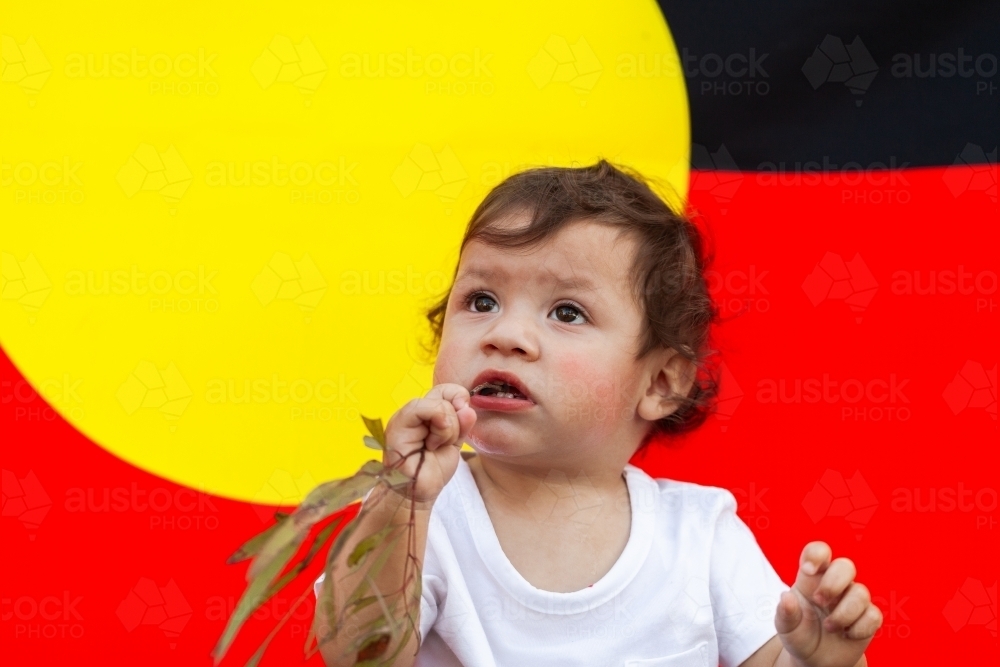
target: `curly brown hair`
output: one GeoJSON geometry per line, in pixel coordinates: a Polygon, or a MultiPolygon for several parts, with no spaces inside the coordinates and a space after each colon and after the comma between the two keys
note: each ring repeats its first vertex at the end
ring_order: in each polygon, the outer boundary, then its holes
{"type": "MultiPolygon", "coordinates": [[[[630,269],[630,280],[636,301],[646,313],[642,345],[636,356],[637,361],[658,348],[672,348],[697,368],[694,382],[687,396],[677,396],[678,410],[654,423],[639,447],[644,446],[658,435],[674,435],[689,431],[703,423],[711,410],[718,390],[718,370],[709,362],[716,352],[709,347],[711,325],[718,320],[718,311],[710,296],[704,273],[712,260],[701,230],[687,217],[674,211],[652,189],[645,178],[636,171],[601,160],[594,165],[580,168],[548,167],[533,168],[511,175],[492,189],[473,213],[461,244],[460,253],[473,238],[499,248],[531,248],[569,223],[584,219],[608,225],[634,235],[639,242],[630,269]],[[531,221],[527,227],[511,229],[494,224],[516,212],[530,213],[531,221]]],[[[426,311],[433,340],[423,348],[433,356],[439,350],[451,288],[426,311]]]]}

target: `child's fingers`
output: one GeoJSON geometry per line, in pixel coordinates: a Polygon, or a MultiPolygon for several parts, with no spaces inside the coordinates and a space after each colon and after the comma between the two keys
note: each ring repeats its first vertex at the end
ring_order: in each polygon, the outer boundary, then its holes
{"type": "Polygon", "coordinates": [[[457,413],[460,425],[459,439],[464,438],[474,425],[477,419],[477,413],[471,406],[467,406],[460,409],[457,413]]]}
{"type": "Polygon", "coordinates": [[[792,632],[800,623],[802,619],[802,611],[795,594],[790,591],[786,591],[781,594],[776,613],[775,622],[776,630],[783,635],[792,632]]]}
{"type": "Polygon", "coordinates": [[[851,584],[833,610],[824,621],[824,629],[829,632],[838,632],[850,626],[859,620],[867,610],[871,603],[870,593],[866,586],[856,582],[851,584]]]}
{"type": "Polygon", "coordinates": [[[471,398],[469,390],[462,386],[456,383],[443,383],[433,387],[425,396],[425,398],[439,398],[451,403],[455,410],[457,411],[469,405],[471,398]]]}
{"type": "Polygon", "coordinates": [[[427,448],[433,449],[440,445],[441,437],[446,436],[450,428],[457,429],[458,423],[454,409],[449,403],[438,398],[417,398],[411,400],[392,416],[386,427],[387,442],[389,449],[404,455],[421,448],[434,436],[433,446],[427,448]]]}
{"type": "Polygon", "coordinates": [[[450,404],[454,409],[458,422],[458,431],[453,440],[446,440],[440,443],[435,439],[434,446],[428,445],[428,449],[432,450],[443,444],[454,444],[468,433],[476,421],[476,412],[470,405],[471,396],[469,391],[461,385],[454,383],[442,383],[432,388],[425,398],[437,398],[450,404]]]}
{"type": "Polygon", "coordinates": [[[425,447],[432,452],[442,446],[452,444],[458,439],[460,424],[454,407],[450,402],[439,399],[421,399],[427,402],[427,422],[428,434],[425,441],[425,447]]]}
{"type": "Polygon", "coordinates": [[[811,598],[815,603],[825,608],[833,607],[836,602],[852,583],[856,574],[856,567],[850,559],[844,558],[837,558],[831,562],[824,573],[811,598]]]}
{"type": "Polygon", "coordinates": [[[869,605],[860,619],[859,619],[847,629],[846,636],[852,639],[868,639],[872,637],[881,626],[883,621],[883,616],[881,611],[876,605],[869,605]]]}
{"type": "Polygon", "coordinates": [[[810,600],[830,562],[832,554],[829,544],[819,541],[814,541],[805,546],[800,557],[800,565],[794,586],[805,598],[810,600]]]}

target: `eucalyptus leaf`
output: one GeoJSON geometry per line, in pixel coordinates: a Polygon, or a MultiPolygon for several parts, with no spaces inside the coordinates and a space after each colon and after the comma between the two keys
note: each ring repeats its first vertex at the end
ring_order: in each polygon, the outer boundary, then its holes
{"type": "Polygon", "coordinates": [[[394,489],[398,489],[412,483],[414,479],[397,469],[386,469],[381,476],[382,480],[394,489]]]}
{"type": "Polygon", "coordinates": [[[358,499],[374,487],[377,482],[377,475],[382,469],[382,463],[370,461],[364,464],[359,472],[349,478],[323,484],[310,492],[305,501],[275,531],[271,537],[267,540],[248,570],[247,577],[252,578],[268,565],[275,554],[290,544],[300,544],[313,525],[358,499]]]}
{"type": "Polygon", "coordinates": [[[247,571],[246,577],[248,581],[255,580],[265,571],[270,568],[279,555],[290,549],[292,554],[305,537],[308,531],[296,527],[294,520],[289,520],[276,527],[272,535],[267,539],[257,555],[253,560],[247,571]]]}
{"type": "Polygon", "coordinates": [[[245,665],[245,667],[257,667],[266,649],[278,632],[288,621],[298,607],[310,593],[313,585],[310,583],[306,590],[300,595],[268,635],[245,665]]]}
{"type": "Polygon", "coordinates": [[[371,436],[363,436],[363,441],[366,446],[372,449],[381,451],[385,449],[382,444],[377,440],[371,436]]]}
{"type": "MultiPolygon", "coordinates": [[[[393,665],[397,656],[406,645],[413,631],[411,627],[408,625],[401,638],[392,654],[378,664],[383,665],[393,665]]],[[[418,640],[418,647],[419,645],[419,638],[418,640]]]]}
{"type": "Polygon", "coordinates": [[[267,541],[276,531],[288,517],[290,515],[284,514],[276,523],[246,542],[234,553],[226,560],[227,564],[234,564],[255,556],[267,541]]]}
{"type": "Polygon", "coordinates": [[[349,555],[347,560],[347,564],[350,568],[354,568],[370,551],[382,544],[387,535],[398,527],[397,526],[389,525],[379,531],[365,538],[358,543],[349,555]]]}
{"type": "Polygon", "coordinates": [[[373,579],[380,571],[384,565],[392,551],[402,535],[397,535],[390,539],[373,562],[369,564],[367,572],[367,577],[373,579]]]}
{"type": "Polygon", "coordinates": [[[251,581],[241,597],[221,637],[213,651],[216,666],[222,659],[244,623],[265,599],[265,595],[271,583],[282,570],[295,551],[296,545],[289,544],[277,554],[261,572],[251,581]]]}
{"type": "Polygon", "coordinates": [[[267,595],[267,599],[273,596],[296,577],[308,566],[312,559],[322,546],[328,541],[334,530],[343,522],[342,518],[337,518],[319,532],[311,544],[307,553],[301,560],[297,562],[279,579],[270,587],[267,595]]]}
{"type": "Polygon", "coordinates": [[[371,435],[381,444],[383,449],[385,448],[386,442],[384,430],[381,418],[372,419],[361,415],[362,418],[371,435]]]}
{"type": "Polygon", "coordinates": [[[364,661],[377,659],[383,655],[388,649],[389,644],[391,640],[391,635],[384,633],[379,633],[368,636],[358,650],[357,658],[359,663],[364,661]]]}
{"type": "MultiPolygon", "coordinates": [[[[364,502],[353,518],[337,517],[316,534],[299,560],[292,560],[318,523],[365,496],[379,484],[405,498],[410,498],[413,480],[399,470],[369,459],[352,476],[323,483],[313,489],[292,513],[275,512],[276,523],[245,542],[226,562],[231,564],[252,558],[247,574],[248,584],[212,653],[216,666],[223,659],[247,619],[264,603],[303,573],[311,561],[322,549],[328,548],[324,570],[328,579],[321,588],[316,610],[326,609],[327,622],[333,631],[318,638],[315,622],[310,625],[304,650],[308,659],[320,650],[320,646],[334,639],[353,616],[357,631],[344,658],[351,659],[356,667],[389,667],[413,635],[421,643],[417,623],[422,586],[420,566],[413,553],[407,556],[403,589],[391,591],[386,595],[377,589],[375,581],[400,539],[405,536],[407,546],[412,545],[412,524],[387,526],[354,545],[346,561],[350,572],[363,571],[363,576],[338,612],[334,605],[334,589],[341,584],[334,578],[334,565],[363,518],[372,510],[372,505],[364,502]],[[366,609],[368,618],[360,627],[356,615],[366,609]],[[371,605],[378,605],[380,612],[372,617],[371,605]]],[[[254,652],[245,667],[257,667],[271,641],[313,589],[311,580],[307,588],[254,652]]],[[[363,436],[364,446],[385,452],[386,440],[382,419],[361,416],[370,435],[363,436]]]]}

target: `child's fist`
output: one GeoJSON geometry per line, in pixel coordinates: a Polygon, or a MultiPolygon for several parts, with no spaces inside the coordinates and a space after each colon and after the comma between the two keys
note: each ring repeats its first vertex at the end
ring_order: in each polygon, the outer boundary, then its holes
{"type": "Polygon", "coordinates": [[[418,507],[429,508],[457,468],[462,440],[476,421],[476,412],[469,404],[470,392],[459,384],[445,383],[433,387],[424,397],[411,400],[390,418],[385,428],[386,450],[383,454],[383,463],[391,465],[406,457],[399,470],[411,478],[416,478],[413,500],[418,507]],[[416,470],[420,464],[419,476],[416,470]]]}
{"type": "Polygon", "coordinates": [[[862,584],[854,581],[856,570],[852,560],[845,558],[831,559],[831,549],[825,542],[811,542],[803,550],[798,574],[794,586],[780,597],[775,619],[776,628],[784,648],[798,664],[819,667],[852,667],[862,660],[865,649],[882,623],[882,612],[872,603],[868,589],[862,584]]]}

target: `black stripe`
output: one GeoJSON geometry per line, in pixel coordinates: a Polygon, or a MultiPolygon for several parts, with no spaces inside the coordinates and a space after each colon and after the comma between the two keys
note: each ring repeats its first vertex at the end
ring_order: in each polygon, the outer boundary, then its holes
{"type": "MultiPolygon", "coordinates": [[[[723,144],[739,169],[766,169],[768,163],[816,161],[842,165],[847,162],[924,166],[953,164],[964,148],[966,160],[995,161],[1000,112],[1000,76],[997,71],[1000,36],[1000,2],[884,0],[805,2],[801,0],[758,0],[738,4],[716,0],[658,0],[682,57],[687,56],[685,71],[692,118],[692,142],[707,149],[702,154],[717,153],[723,144]],[[934,77],[926,76],[932,53],[935,60],[934,77]],[[835,70],[833,61],[843,57],[852,61],[835,70]],[[746,66],[752,48],[757,67],[746,66]],[[829,34],[825,52],[816,52],[829,34]],[[845,83],[839,73],[857,77],[845,83]],[[914,70],[919,58],[920,75],[914,70]]],[[[636,76],[656,76],[652,58],[636,64],[636,76]]],[[[725,168],[719,163],[694,166],[725,168]]]]}

